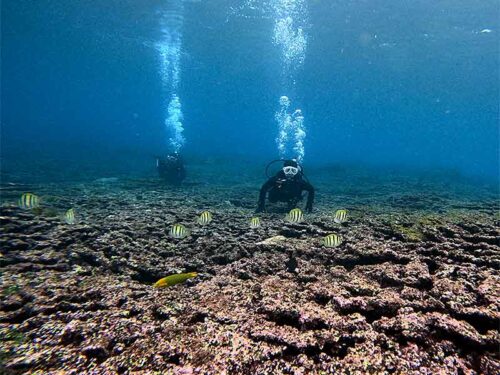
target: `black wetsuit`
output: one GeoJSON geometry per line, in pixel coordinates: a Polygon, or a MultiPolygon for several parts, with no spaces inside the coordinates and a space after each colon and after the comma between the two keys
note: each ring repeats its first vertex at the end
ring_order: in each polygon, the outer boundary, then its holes
{"type": "Polygon", "coordinates": [[[163,158],[157,158],[157,167],[160,178],[169,184],[178,185],[185,179],[186,173],[182,159],[179,155],[175,154],[171,154],[163,158]]]}
{"type": "Polygon", "coordinates": [[[290,179],[287,179],[283,171],[279,171],[276,175],[268,179],[268,181],[261,187],[257,211],[258,212],[265,210],[265,204],[266,194],[269,193],[268,196],[269,201],[273,203],[278,202],[286,202],[292,209],[303,198],[302,193],[304,191],[308,192],[306,207],[306,211],[310,212],[312,209],[314,198],[314,189],[312,185],[304,180],[301,173],[290,179]]]}

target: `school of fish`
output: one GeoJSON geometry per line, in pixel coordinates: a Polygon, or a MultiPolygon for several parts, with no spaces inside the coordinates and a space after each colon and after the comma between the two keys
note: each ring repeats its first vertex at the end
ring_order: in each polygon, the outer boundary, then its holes
{"type": "MultiPolygon", "coordinates": [[[[185,282],[187,280],[198,276],[197,272],[189,272],[187,273],[173,274],[158,280],[153,286],[158,288],[171,286],[185,282]]],[[[32,193],[23,193],[18,201],[18,206],[22,209],[35,209],[40,208],[40,197],[32,193]]],[[[178,223],[174,223],[169,230],[169,235],[175,239],[182,239],[188,237],[192,232],[182,224],[178,223]]],[[[343,241],[341,236],[335,233],[331,233],[322,238],[321,244],[326,247],[337,247],[341,245],[343,241]]],[[[292,208],[285,217],[285,221],[296,224],[304,222],[304,215],[301,209],[297,208],[292,208]]],[[[209,211],[205,210],[197,217],[196,222],[202,226],[208,226],[213,220],[213,214],[209,211]]],[[[344,209],[338,209],[333,216],[333,221],[339,225],[347,221],[348,214],[348,210],[344,209]]],[[[69,208],[61,218],[67,224],[72,225],[76,223],[75,208],[69,208]]],[[[250,229],[257,229],[261,227],[261,219],[258,217],[252,217],[249,222],[250,229]]]]}

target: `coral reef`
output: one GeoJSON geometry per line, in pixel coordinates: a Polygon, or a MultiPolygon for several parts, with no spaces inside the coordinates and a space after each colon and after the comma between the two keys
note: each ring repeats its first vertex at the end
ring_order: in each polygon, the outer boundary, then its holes
{"type": "Polygon", "coordinates": [[[282,212],[262,214],[262,227],[250,230],[248,222],[256,199],[256,187],[226,185],[192,186],[170,191],[152,181],[119,180],[109,187],[93,183],[44,187],[56,197],[47,213],[21,210],[8,202],[20,192],[9,191],[0,210],[1,236],[0,371],[9,374],[84,374],[158,373],[169,374],[356,374],[379,373],[426,374],[495,374],[499,372],[500,249],[496,198],[489,195],[473,198],[465,194],[445,197],[429,187],[394,190],[395,181],[379,184],[376,193],[353,188],[345,196],[327,189],[338,189],[337,185],[319,183],[318,205],[302,224],[285,223],[282,212]],[[170,273],[198,271],[199,276],[174,287],[155,289],[151,284],[170,273]],[[169,238],[168,227],[176,221],[193,229],[190,236],[180,240],[169,238]],[[321,237],[331,232],[342,234],[345,243],[334,249],[321,246],[321,237]],[[52,210],[65,211],[71,202],[78,217],[76,225],[66,225],[52,210]],[[341,225],[333,223],[332,208],[347,207],[350,213],[349,220],[341,225]],[[195,220],[204,208],[213,212],[213,222],[201,228],[195,220]],[[391,192],[406,190],[397,197],[391,192]]]}

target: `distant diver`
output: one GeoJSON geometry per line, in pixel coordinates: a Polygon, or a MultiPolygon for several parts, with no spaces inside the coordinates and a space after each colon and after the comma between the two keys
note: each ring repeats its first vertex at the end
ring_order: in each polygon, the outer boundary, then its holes
{"type": "Polygon", "coordinates": [[[284,161],[283,168],[273,176],[268,179],[261,188],[259,197],[258,206],[255,212],[260,212],[265,211],[265,205],[266,195],[268,195],[268,199],[270,203],[283,202],[288,203],[288,209],[295,208],[299,201],[303,200],[303,191],[307,192],[306,212],[310,213],[312,211],[314,198],[314,189],[305,176],[302,167],[294,160],[276,160],[269,163],[266,169],[266,175],[268,167],[273,163],[279,161],[284,161]]]}
{"type": "Polygon", "coordinates": [[[156,165],[160,178],[168,184],[175,185],[180,185],[186,176],[186,172],[184,167],[184,163],[181,157],[178,153],[171,153],[163,157],[157,157],[156,165]]]}

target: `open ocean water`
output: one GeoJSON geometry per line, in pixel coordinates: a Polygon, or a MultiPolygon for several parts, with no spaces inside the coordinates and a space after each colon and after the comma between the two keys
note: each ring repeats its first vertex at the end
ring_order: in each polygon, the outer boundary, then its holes
{"type": "Polygon", "coordinates": [[[77,0],[5,0],[1,1],[0,295],[0,374],[500,374],[500,193],[499,122],[500,4],[493,0],[418,1],[278,0],[77,0]]]}

